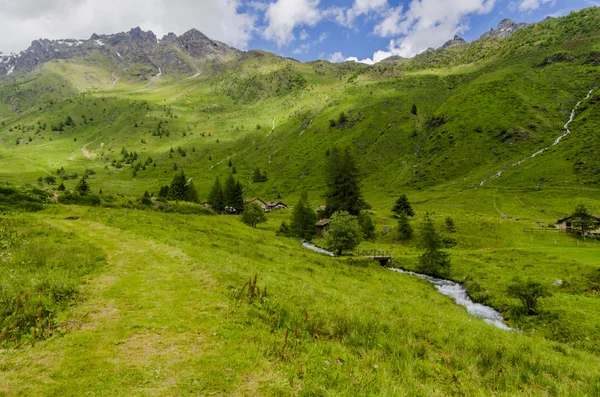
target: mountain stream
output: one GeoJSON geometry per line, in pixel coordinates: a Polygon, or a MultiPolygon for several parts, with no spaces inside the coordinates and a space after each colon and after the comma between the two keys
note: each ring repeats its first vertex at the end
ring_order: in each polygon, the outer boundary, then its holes
{"type": "MultiPolygon", "coordinates": [[[[581,105],[584,101],[588,100],[595,89],[591,89],[588,93],[586,97],[581,101],[577,103],[575,107],[572,111],[569,119],[564,127],[564,132],[561,136],[557,137],[552,145],[543,149],[542,149],[530,156],[511,165],[509,168],[513,168],[521,165],[525,161],[533,158],[543,153],[552,147],[557,145],[561,142],[563,138],[570,134],[569,126],[574,120],[576,115],[576,111],[581,105]]],[[[488,178],[483,180],[479,185],[482,186],[491,179],[497,179],[507,170],[505,169],[498,172],[492,176],[488,178]]]]}
{"type": "MultiPolygon", "coordinates": [[[[461,285],[455,282],[437,278],[396,268],[392,268],[390,270],[403,274],[413,275],[426,280],[434,284],[437,290],[444,295],[454,298],[455,302],[460,305],[464,306],[471,315],[482,319],[489,324],[503,330],[514,331],[514,329],[506,325],[501,314],[491,307],[473,302],[469,297],[465,288],[461,285]]],[[[302,245],[306,248],[319,253],[334,257],[336,255],[333,253],[318,247],[306,241],[302,241],[302,245]]]]}

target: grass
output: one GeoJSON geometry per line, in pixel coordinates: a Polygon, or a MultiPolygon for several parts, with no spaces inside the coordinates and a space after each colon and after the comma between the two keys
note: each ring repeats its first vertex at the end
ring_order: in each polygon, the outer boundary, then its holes
{"type": "Polygon", "coordinates": [[[375,265],[365,267],[347,266],[343,260],[327,258],[306,250],[295,240],[273,237],[274,218],[263,228],[254,229],[244,226],[235,216],[204,217],[92,208],[53,206],[32,218],[58,232],[65,230],[79,234],[85,248],[92,243],[106,252],[106,270],[96,274],[85,287],[86,300],[65,313],[82,324],[80,329],[21,350],[5,350],[0,357],[0,386],[8,394],[75,395],[84,390],[93,394],[176,395],[200,393],[278,395],[340,395],[371,394],[385,395],[478,394],[597,394],[597,358],[583,349],[549,341],[536,334],[504,332],[476,319],[421,279],[396,274],[375,265]],[[239,298],[245,282],[257,273],[260,288],[267,287],[267,297],[261,302],[239,298]]]}
{"type": "Polygon", "coordinates": [[[542,230],[584,202],[595,214],[600,212],[598,180],[598,93],[580,106],[569,135],[559,145],[515,168],[510,166],[555,141],[575,104],[598,83],[597,8],[523,29],[507,40],[490,40],[369,68],[356,64],[300,63],[257,51],[195,77],[168,75],[145,82],[130,79],[99,53],[90,58],[50,63],[27,76],[0,82],[0,180],[13,184],[0,187],[1,216],[19,236],[15,243],[1,245],[2,326],[11,333],[0,351],[0,394],[13,395],[198,395],[596,395],[600,393],[598,308],[599,268],[598,241],[542,230]],[[398,194],[406,192],[416,211],[415,228],[427,211],[441,231],[447,216],[453,217],[458,231],[443,236],[453,239],[451,279],[466,283],[472,296],[498,309],[518,332],[501,331],[473,317],[425,281],[368,264],[321,256],[274,232],[291,211],[270,212],[267,223],[253,230],[231,216],[214,216],[198,205],[178,204],[167,210],[151,210],[137,202],[145,190],[155,194],[181,170],[193,179],[203,201],[215,178],[230,175],[229,159],[245,187],[246,197],[278,198],[291,206],[305,190],[314,206],[323,204],[324,170],[328,150],[334,145],[351,147],[363,173],[363,195],[372,206],[377,238],[358,247],[392,250],[396,266],[414,270],[420,252],[412,241],[398,242],[395,231],[382,235],[385,226],[396,227],[390,210],[398,194]],[[515,276],[537,280],[553,290],[538,316],[524,316],[505,289],[515,276]],[[93,171],[88,180],[101,205],[88,207],[50,203],[62,181],[70,191],[87,169],[93,171]],[[266,297],[248,296],[246,282],[255,276],[266,297]],[[121,149],[138,154],[140,168],[135,176],[121,149]],[[13,315],[17,298],[28,304],[24,324],[13,315]],[[256,167],[269,176],[265,183],[250,182],[256,167]],[[37,181],[51,174],[58,177],[55,185],[37,181]],[[344,111],[348,122],[329,126],[344,111]],[[40,306],[45,333],[37,332],[40,306]],[[503,177],[479,183],[504,168],[503,177]],[[70,116],[75,123],[54,130],[70,116]]]}

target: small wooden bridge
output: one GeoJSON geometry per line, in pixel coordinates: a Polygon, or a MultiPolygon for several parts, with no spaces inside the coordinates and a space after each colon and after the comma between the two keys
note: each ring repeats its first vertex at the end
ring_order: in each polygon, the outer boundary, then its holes
{"type": "Polygon", "coordinates": [[[391,251],[377,250],[359,250],[358,255],[367,259],[375,260],[380,262],[381,266],[385,266],[389,264],[393,259],[391,251]]]}

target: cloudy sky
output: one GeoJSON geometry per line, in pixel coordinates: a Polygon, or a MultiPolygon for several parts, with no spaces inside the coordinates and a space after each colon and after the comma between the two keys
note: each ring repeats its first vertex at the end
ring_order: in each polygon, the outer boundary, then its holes
{"type": "Polygon", "coordinates": [[[304,61],[326,59],[337,62],[350,59],[373,63],[392,55],[410,57],[430,47],[438,47],[457,33],[469,41],[477,38],[505,18],[528,22],[540,21],[547,16],[560,16],[581,8],[600,5],[600,0],[51,0],[0,0],[0,52],[18,52],[28,47],[32,40],[43,38],[57,39],[64,38],[88,39],[92,33],[114,33],[138,26],[155,32],[159,37],[171,31],[179,35],[192,28],[197,28],[209,36],[241,49],[263,49],[304,61]]]}

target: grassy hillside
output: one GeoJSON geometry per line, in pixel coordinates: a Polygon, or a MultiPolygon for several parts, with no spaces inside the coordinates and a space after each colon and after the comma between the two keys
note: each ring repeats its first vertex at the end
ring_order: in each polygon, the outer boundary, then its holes
{"type": "Polygon", "coordinates": [[[371,67],[354,63],[332,64],[322,61],[305,64],[253,50],[231,61],[204,63],[188,75],[124,69],[115,57],[95,52],[85,57],[47,63],[30,74],[0,80],[0,315],[0,392],[9,395],[113,395],[117,394],[148,395],[598,395],[600,253],[597,240],[557,233],[551,225],[583,203],[594,213],[600,213],[600,153],[599,8],[591,8],[520,30],[508,39],[483,39],[464,46],[424,53],[410,60],[390,60],[371,67]],[[197,204],[142,205],[139,200],[146,190],[154,196],[181,171],[192,178],[204,202],[215,178],[233,175],[243,183],[245,197],[278,198],[292,206],[305,191],[314,207],[324,203],[325,166],[332,147],[349,147],[359,163],[365,200],[369,202],[377,236],[358,248],[392,250],[395,266],[414,271],[421,253],[414,239],[400,242],[391,208],[399,194],[406,193],[417,211],[411,223],[417,230],[427,211],[447,243],[452,265],[449,278],[466,286],[472,298],[498,309],[515,332],[498,329],[474,317],[423,280],[348,258],[331,258],[305,250],[297,240],[275,235],[282,221],[290,221],[291,210],[268,213],[268,222],[252,230],[233,216],[217,216],[197,204]],[[539,315],[526,316],[506,290],[515,277],[535,280],[550,288],[539,315]],[[89,175],[93,206],[63,205],[66,195],[57,191],[58,183],[73,191],[81,175],[89,175]],[[580,100],[568,135],[553,146],[580,100]],[[254,275],[266,297],[252,293],[246,282],[254,275]],[[255,168],[268,175],[267,182],[252,183],[255,168]],[[456,232],[445,229],[446,216],[456,221],[456,232]]]}
{"type": "MultiPolygon", "coordinates": [[[[590,395],[598,393],[597,357],[580,348],[549,341],[537,334],[501,331],[473,317],[424,281],[371,265],[364,267],[349,266],[344,259],[330,259],[303,249],[297,241],[274,237],[272,222],[259,230],[244,226],[234,217],[197,217],[55,206],[34,218],[54,237],[68,230],[84,240],[77,244],[92,255],[97,246],[106,252],[106,270],[90,279],[84,290],[86,301],[61,314],[60,322],[69,319],[69,334],[17,350],[5,350],[1,356],[0,388],[7,394],[77,395],[83,390],[94,394],[175,395],[205,393],[244,395],[426,395],[466,394],[537,395],[555,394],[590,395]],[[244,282],[258,274],[258,285],[267,291],[266,299],[250,298],[244,282]]],[[[550,243],[537,241],[529,247],[528,238],[517,240],[530,252],[545,251],[544,256],[575,249],[564,236],[552,254],[546,250],[550,243]]],[[[579,246],[578,266],[597,266],[592,257],[593,246],[579,246]]],[[[570,292],[559,293],[547,306],[550,314],[573,298],[570,292]]],[[[568,308],[578,310],[570,315],[588,315],[585,302],[598,299],[581,297],[568,308]]],[[[408,247],[395,247],[402,264],[409,265],[411,261],[408,247]]],[[[483,275],[489,262],[484,257],[476,264],[470,260],[458,266],[475,266],[483,275]]],[[[475,241],[458,256],[478,251],[477,245],[494,237],[475,241]]],[[[505,254],[523,264],[520,249],[511,249],[505,254]]],[[[24,236],[19,244],[36,244],[36,237],[24,236]]],[[[493,234],[503,234],[507,227],[490,225],[493,234]]],[[[470,233],[463,220],[458,222],[460,235],[470,233]]],[[[491,265],[500,276],[511,271],[501,266],[491,265]]],[[[563,276],[565,270],[556,269],[546,277],[563,276]]],[[[497,244],[489,255],[505,251],[497,244]]],[[[530,261],[532,273],[539,262],[530,261]]],[[[493,282],[500,285],[505,282],[497,277],[493,282]]]]}

